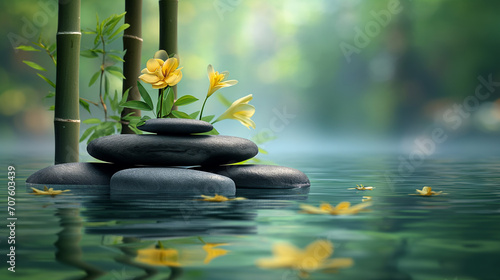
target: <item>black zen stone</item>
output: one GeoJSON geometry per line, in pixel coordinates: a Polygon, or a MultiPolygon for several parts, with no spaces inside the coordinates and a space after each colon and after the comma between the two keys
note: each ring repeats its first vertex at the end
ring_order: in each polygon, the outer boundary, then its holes
{"type": "Polygon", "coordinates": [[[189,119],[171,118],[161,118],[159,119],[150,119],[146,121],[143,125],[136,127],[139,129],[145,131],[159,134],[164,135],[184,135],[194,133],[202,133],[211,131],[213,128],[212,124],[204,121],[198,120],[189,119]]]}
{"type": "Polygon", "coordinates": [[[216,165],[239,162],[254,157],[258,152],[257,146],[249,140],[241,138],[228,136],[212,135],[171,136],[163,135],[136,135],[128,134],[107,136],[96,139],[89,143],[87,147],[89,154],[96,158],[104,161],[127,165],[150,165],[173,166],[216,165]]]}
{"type": "Polygon", "coordinates": [[[142,168],[135,168],[125,169],[116,173],[111,179],[110,190],[111,195],[146,195],[159,196],[164,195],[187,196],[212,195],[218,194],[228,196],[233,196],[236,191],[234,182],[230,179],[226,177],[211,173],[189,169],[179,168],[146,167],[142,168]]]}
{"type": "Polygon", "coordinates": [[[81,163],[67,163],[50,166],[40,170],[29,176],[26,182],[26,187],[34,187],[39,189],[43,189],[43,186],[52,187],[56,190],[59,189],[69,189],[73,191],[95,193],[109,193],[109,186],[112,175],[122,169],[122,167],[107,163],[92,163],[85,162],[81,163]]]}
{"type": "Polygon", "coordinates": [[[229,177],[235,182],[237,188],[264,189],[278,189],[310,187],[310,182],[307,176],[299,170],[287,167],[270,165],[225,165],[227,166],[209,167],[203,167],[198,169],[201,170],[229,177]]]}

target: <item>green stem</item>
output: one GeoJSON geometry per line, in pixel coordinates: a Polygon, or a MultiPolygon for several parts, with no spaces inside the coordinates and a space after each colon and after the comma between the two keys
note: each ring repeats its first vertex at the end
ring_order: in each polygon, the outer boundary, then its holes
{"type": "Polygon", "coordinates": [[[202,118],[205,105],[208,99],[208,96],[207,96],[204,101],[201,109],[200,114],[199,120],[203,119],[202,118]]]}
{"type": "Polygon", "coordinates": [[[162,117],[163,107],[163,97],[165,88],[161,89],[160,88],[160,93],[158,98],[160,98],[160,102],[159,102],[160,104],[158,110],[157,118],[162,118],[163,116],[162,117]]]}
{"type": "Polygon", "coordinates": [[[101,104],[103,108],[104,113],[105,121],[107,121],[107,108],[103,98],[102,92],[102,88],[104,80],[103,78],[105,73],[104,69],[105,65],[105,58],[106,54],[105,47],[105,41],[103,36],[101,36],[102,48],[103,51],[102,56],[101,72],[100,77],[100,81],[99,96],[101,104]]]}
{"type": "MultiPolygon", "coordinates": [[[[137,81],[140,74],[141,68],[142,35],[142,0],[125,0],[125,9],[126,13],[124,21],[131,26],[124,31],[123,40],[123,49],[126,52],[123,58],[126,62],[123,62],[123,73],[126,79],[123,80],[123,93],[130,88],[127,101],[135,100],[139,101],[141,98],[137,85],[137,81]]],[[[137,109],[124,108],[121,113],[122,118],[131,113],[135,116],[141,116],[141,111],[137,109]]],[[[128,123],[122,123],[121,134],[136,134],[129,126],[128,123]]]]}
{"type": "Polygon", "coordinates": [[[58,52],[58,58],[56,70],[56,90],[54,120],[55,146],[55,163],[78,162],[79,154],[79,131],[80,127],[79,112],[79,82],[78,78],[79,70],[80,44],[81,39],[80,24],[80,0],[59,0],[58,19],[58,30],[56,43],[58,52]]]}

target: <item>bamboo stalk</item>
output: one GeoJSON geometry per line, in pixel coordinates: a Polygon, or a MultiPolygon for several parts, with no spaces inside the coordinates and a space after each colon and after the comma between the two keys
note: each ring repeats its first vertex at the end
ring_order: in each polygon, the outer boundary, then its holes
{"type": "MultiPolygon", "coordinates": [[[[177,28],[178,6],[178,0],[159,0],[159,11],[160,25],[159,30],[160,34],[159,47],[160,50],[165,50],[169,55],[174,54],[178,54],[177,28]]],[[[174,93],[174,99],[177,99],[177,86],[173,86],[172,89],[174,93]]],[[[176,110],[175,106],[172,110],[176,110]]]]}
{"type": "Polygon", "coordinates": [[[80,29],[80,0],[59,0],[57,41],[58,59],[57,63],[54,125],[55,135],[55,164],[71,162],[78,162],[79,152],[79,130],[80,126],[79,113],[79,63],[81,34],[80,29]]]}
{"type": "MultiPolygon", "coordinates": [[[[124,58],[125,62],[123,64],[123,73],[126,79],[123,80],[123,93],[130,88],[130,89],[127,101],[134,100],[140,100],[140,94],[137,87],[137,81],[140,74],[141,62],[142,40],[142,0],[125,0],[125,11],[127,12],[125,16],[125,22],[131,25],[124,31],[123,40],[123,48],[126,52],[124,58]]],[[[141,111],[137,109],[124,108],[121,114],[122,118],[133,111],[135,116],[141,116],[141,111]]],[[[128,122],[126,123],[122,123],[122,134],[131,134],[135,133],[128,127],[128,122]]]]}

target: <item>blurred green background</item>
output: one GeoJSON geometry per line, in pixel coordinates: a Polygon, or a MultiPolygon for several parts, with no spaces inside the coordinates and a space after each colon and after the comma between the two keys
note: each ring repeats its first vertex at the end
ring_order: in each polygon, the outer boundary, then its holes
{"type": "MultiPolygon", "coordinates": [[[[266,144],[269,150],[336,149],[350,145],[365,148],[428,135],[433,127],[441,127],[451,139],[488,139],[494,143],[500,132],[500,90],[494,86],[481,88],[481,94],[490,94],[484,101],[474,97],[480,76],[487,80],[500,81],[500,30],[500,1],[432,0],[408,1],[368,0],[179,0],[179,54],[184,75],[179,87],[179,94],[191,94],[203,100],[208,87],[206,68],[210,62],[219,71],[229,70],[231,79],[238,79],[239,85],[217,92],[232,101],[251,93],[254,97],[256,130],[249,130],[231,119],[216,125],[221,133],[249,138],[260,132],[268,137],[276,135],[279,139],[266,144]]],[[[55,80],[54,68],[43,53],[16,51],[13,47],[19,42],[36,41],[39,36],[55,43],[57,18],[50,6],[54,0],[19,0],[0,2],[0,54],[0,125],[3,148],[19,146],[52,149],[53,133],[52,122],[53,112],[48,110],[55,100],[45,98],[50,88],[23,60],[36,61],[48,69],[47,76],[55,80]]],[[[158,48],[158,18],[157,1],[143,0],[143,66],[158,48]]],[[[124,10],[124,1],[83,0],[80,24],[83,29],[94,27],[96,12],[101,19],[124,10]]],[[[81,57],[80,69],[80,96],[97,102],[98,90],[97,83],[88,88],[88,81],[99,66],[99,61],[81,57]]],[[[212,96],[207,105],[206,114],[221,114],[225,108],[212,96]]],[[[84,110],[80,111],[82,121],[91,117],[102,118],[102,110],[92,107],[92,117],[84,110]]],[[[82,50],[92,47],[93,35],[82,35],[82,50]]],[[[199,102],[187,107],[188,112],[199,110],[199,102]]],[[[121,49],[121,38],[113,43],[112,49],[121,49]]],[[[120,90],[121,81],[115,79],[112,86],[120,90]]],[[[81,153],[86,154],[83,144],[81,153]]],[[[82,133],[87,126],[82,124],[82,133]]]]}

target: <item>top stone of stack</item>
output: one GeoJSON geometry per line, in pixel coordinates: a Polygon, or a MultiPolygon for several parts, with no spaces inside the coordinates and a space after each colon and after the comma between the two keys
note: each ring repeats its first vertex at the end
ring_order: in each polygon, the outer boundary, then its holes
{"type": "Polygon", "coordinates": [[[171,118],[161,118],[157,119],[150,119],[146,121],[143,125],[136,127],[143,131],[149,132],[156,133],[160,135],[187,135],[195,133],[202,133],[211,131],[213,128],[212,124],[204,121],[191,119],[171,118]]]}

